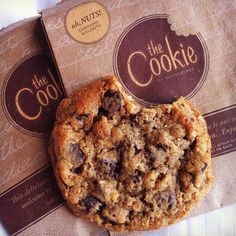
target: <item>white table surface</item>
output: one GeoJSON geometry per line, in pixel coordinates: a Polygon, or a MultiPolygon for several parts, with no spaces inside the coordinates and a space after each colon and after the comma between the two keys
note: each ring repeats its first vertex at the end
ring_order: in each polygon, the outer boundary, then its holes
{"type": "MultiPolygon", "coordinates": [[[[186,219],[178,223],[171,226],[165,228],[155,233],[151,232],[140,232],[139,236],[149,236],[153,235],[158,236],[236,236],[236,204],[235,204],[213,211],[209,213],[186,219]]],[[[50,7],[61,0],[0,0],[0,29],[12,23],[14,23],[20,20],[28,17],[37,15],[39,11],[45,8],[50,7]]],[[[0,235],[6,235],[3,230],[0,224],[0,235]]]]}

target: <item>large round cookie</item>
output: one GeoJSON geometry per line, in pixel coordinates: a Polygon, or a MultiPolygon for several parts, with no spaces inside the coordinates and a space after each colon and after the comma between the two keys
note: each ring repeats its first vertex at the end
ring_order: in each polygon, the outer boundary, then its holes
{"type": "Polygon", "coordinates": [[[197,109],[196,109],[182,97],[172,104],[159,105],[154,108],[146,108],[139,105],[128,95],[123,90],[118,80],[113,77],[106,77],[77,92],[62,101],[57,111],[56,123],[52,135],[49,151],[52,158],[54,170],[60,189],[69,206],[76,215],[84,217],[109,230],[118,231],[127,231],[156,229],[174,223],[188,213],[209,190],[213,181],[211,166],[211,144],[204,119],[197,109]]]}

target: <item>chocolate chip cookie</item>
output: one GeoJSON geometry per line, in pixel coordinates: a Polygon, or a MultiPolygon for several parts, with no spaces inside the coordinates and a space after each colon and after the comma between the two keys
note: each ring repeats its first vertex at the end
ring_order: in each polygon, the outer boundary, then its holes
{"type": "Polygon", "coordinates": [[[152,108],[148,108],[136,103],[129,95],[124,92],[122,87],[115,77],[106,77],[75,93],[68,98],[63,100],[57,110],[56,122],[52,134],[49,151],[52,159],[55,174],[61,191],[69,206],[77,216],[81,216],[109,230],[118,231],[127,231],[157,229],[175,222],[185,216],[210,189],[213,181],[211,166],[211,144],[205,121],[200,112],[182,97],[172,104],[163,104],[152,108]]]}

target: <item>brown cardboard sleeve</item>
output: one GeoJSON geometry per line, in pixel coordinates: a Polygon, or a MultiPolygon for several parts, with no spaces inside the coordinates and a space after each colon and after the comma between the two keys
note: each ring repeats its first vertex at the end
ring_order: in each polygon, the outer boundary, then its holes
{"type": "Polygon", "coordinates": [[[47,153],[48,141],[49,133],[53,125],[56,107],[64,96],[64,89],[53,65],[46,41],[41,25],[39,16],[16,23],[0,31],[0,88],[1,92],[0,121],[0,216],[1,224],[9,235],[14,235],[19,233],[22,235],[50,235],[64,231],[74,235],[79,232],[84,235],[88,235],[92,232],[99,232],[96,227],[88,223],[82,221],[76,221],[68,211],[61,194],[58,189],[47,153]]]}

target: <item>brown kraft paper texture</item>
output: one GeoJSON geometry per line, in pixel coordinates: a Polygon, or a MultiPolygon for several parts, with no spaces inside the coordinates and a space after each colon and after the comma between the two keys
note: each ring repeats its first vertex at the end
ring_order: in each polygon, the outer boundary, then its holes
{"type": "Polygon", "coordinates": [[[236,202],[236,175],[234,170],[236,166],[235,152],[236,148],[236,86],[235,82],[236,72],[235,56],[236,52],[235,43],[236,39],[235,28],[236,18],[235,1],[162,1],[148,0],[116,1],[101,0],[100,2],[72,1],[43,12],[42,23],[63,82],[68,95],[77,89],[107,74],[113,74],[118,77],[128,93],[132,94],[137,101],[149,105],[174,101],[178,96],[184,96],[197,106],[205,116],[212,141],[212,162],[215,179],[215,183],[211,191],[190,215],[194,215],[207,212],[236,202]]]}

